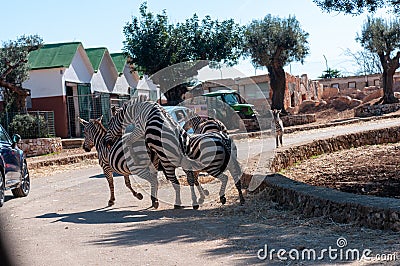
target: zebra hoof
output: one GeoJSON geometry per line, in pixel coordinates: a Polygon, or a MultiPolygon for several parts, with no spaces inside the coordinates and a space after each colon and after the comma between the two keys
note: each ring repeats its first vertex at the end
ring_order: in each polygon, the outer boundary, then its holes
{"type": "Polygon", "coordinates": [[[244,205],[245,201],[244,197],[243,199],[240,199],[240,205],[244,205]]]}
{"type": "Polygon", "coordinates": [[[220,202],[223,204],[227,203],[226,202],[226,197],[224,196],[220,196],[220,202]]]}
{"type": "Polygon", "coordinates": [[[205,196],[209,196],[209,191],[206,189],[204,189],[203,192],[205,196]]]}
{"type": "Polygon", "coordinates": [[[142,200],[143,199],[143,195],[141,193],[137,193],[136,195],[137,199],[142,200]]]}
{"type": "Polygon", "coordinates": [[[158,209],[159,205],[159,202],[158,201],[154,201],[153,203],[152,201],[152,206],[154,209],[158,209]]]}
{"type": "Polygon", "coordinates": [[[204,198],[199,198],[198,201],[199,204],[203,204],[204,202],[204,198]]]}
{"type": "Polygon", "coordinates": [[[110,201],[112,200],[108,201],[108,207],[113,206],[114,205],[114,201],[110,201]]]}
{"type": "Polygon", "coordinates": [[[196,210],[200,209],[199,208],[199,205],[193,205],[193,209],[196,210]]]}
{"type": "Polygon", "coordinates": [[[178,205],[174,205],[174,209],[182,209],[185,207],[178,205]]]}

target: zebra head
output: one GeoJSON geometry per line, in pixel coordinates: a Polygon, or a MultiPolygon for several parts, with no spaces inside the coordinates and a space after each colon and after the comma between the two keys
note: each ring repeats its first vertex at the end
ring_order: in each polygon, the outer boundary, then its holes
{"type": "Polygon", "coordinates": [[[128,107],[128,102],[125,102],[122,107],[117,110],[113,110],[113,115],[110,120],[108,124],[108,129],[106,134],[103,140],[105,146],[110,147],[116,142],[118,138],[122,136],[123,130],[123,125],[125,117],[126,111],[127,105],[128,107]]]}
{"type": "Polygon", "coordinates": [[[271,112],[273,116],[274,121],[279,121],[280,119],[279,114],[280,116],[281,110],[274,109],[272,110],[271,111],[271,112]]]}
{"type": "Polygon", "coordinates": [[[83,119],[79,118],[80,123],[84,126],[84,139],[83,148],[86,152],[90,152],[93,147],[94,147],[96,142],[96,138],[100,138],[102,134],[104,135],[105,130],[102,124],[101,125],[102,115],[100,118],[96,119],[91,119],[89,122],[83,119]]]}

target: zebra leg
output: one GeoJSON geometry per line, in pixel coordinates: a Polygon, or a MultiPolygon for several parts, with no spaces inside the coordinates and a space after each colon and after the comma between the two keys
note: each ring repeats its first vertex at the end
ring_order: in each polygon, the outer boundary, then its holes
{"type": "Polygon", "coordinates": [[[234,180],[236,188],[237,188],[240,200],[240,204],[242,205],[246,202],[245,201],[242,191],[241,181],[240,179],[243,173],[242,169],[237,159],[237,153],[232,153],[231,156],[230,160],[228,164],[227,169],[231,174],[234,180]]]}
{"type": "Polygon", "coordinates": [[[228,176],[223,173],[222,173],[216,177],[219,179],[220,179],[221,183],[220,192],[219,191],[220,198],[220,202],[223,204],[227,203],[226,202],[225,192],[227,185],[228,180],[228,176]]]}
{"type": "Polygon", "coordinates": [[[125,184],[126,186],[132,193],[137,199],[141,200],[143,199],[143,195],[141,193],[137,192],[132,188],[130,180],[129,175],[124,175],[125,184]]]}
{"type": "Polygon", "coordinates": [[[279,137],[280,142],[281,146],[283,146],[282,142],[283,144],[283,135],[282,133],[279,137]]]}
{"type": "Polygon", "coordinates": [[[276,134],[276,148],[280,147],[279,146],[278,134],[277,136],[276,134]]]}
{"type": "Polygon", "coordinates": [[[200,183],[198,179],[199,173],[199,171],[195,171],[197,172],[193,172],[194,176],[194,184],[197,188],[198,191],[200,195],[199,201],[198,199],[199,204],[203,204],[204,202],[205,196],[207,196],[209,195],[209,191],[208,190],[203,188],[200,183]]]}
{"type": "MultiPolygon", "coordinates": [[[[187,178],[188,183],[190,187],[192,202],[193,209],[198,209],[199,207],[199,205],[197,201],[197,197],[194,188],[194,186],[197,180],[195,180],[195,176],[194,172],[190,171],[185,171],[187,178]]],[[[204,198],[203,201],[204,203],[204,198]]]]}
{"type": "Polygon", "coordinates": [[[111,169],[112,168],[105,166],[107,167],[103,167],[103,171],[105,175],[109,186],[110,192],[110,198],[108,202],[108,206],[110,206],[114,205],[115,200],[114,189],[113,177],[113,173],[111,169]]]}
{"type": "Polygon", "coordinates": [[[166,168],[163,164],[163,171],[165,176],[172,184],[175,191],[175,200],[174,209],[179,209],[183,208],[181,205],[180,188],[180,184],[175,174],[175,167],[171,167],[167,166],[166,168]]]}

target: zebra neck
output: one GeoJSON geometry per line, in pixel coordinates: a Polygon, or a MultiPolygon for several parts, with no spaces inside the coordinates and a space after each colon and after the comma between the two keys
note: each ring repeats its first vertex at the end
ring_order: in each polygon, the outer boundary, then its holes
{"type": "Polygon", "coordinates": [[[101,130],[96,133],[98,134],[95,134],[94,141],[94,145],[95,143],[96,150],[100,150],[100,147],[104,146],[104,138],[106,134],[106,131],[101,130]]]}

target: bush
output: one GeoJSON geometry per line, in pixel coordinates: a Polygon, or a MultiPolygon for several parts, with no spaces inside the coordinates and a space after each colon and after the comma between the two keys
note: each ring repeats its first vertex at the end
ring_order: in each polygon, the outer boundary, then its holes
{"type": "Polygon", "coordinates": [[[19,114],[15,115],[12,121],[9,126],[10,135],[15,133],[20,134],[22,138],[35,138],[48,137],[49,133],[46,121],[42,116],[35,116],[28,114],[19,114]]]}

